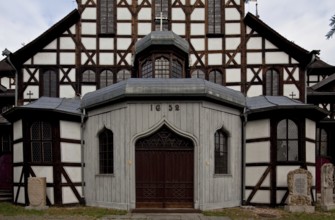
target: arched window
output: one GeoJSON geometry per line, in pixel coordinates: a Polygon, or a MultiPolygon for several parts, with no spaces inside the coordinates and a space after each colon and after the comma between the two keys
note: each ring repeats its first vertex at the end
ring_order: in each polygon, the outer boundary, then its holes
{"type": "Polygon", "coordinates": [[[57,97],[57,85],[58,87],[57,80],[57,74],[55,71],[51,70],[48,70],[43,73],[43,88],[42,95],[44,96],[53,97],[57,97]]]}
{"type": "Polygon", "coordinates": [[[218,70],[214,70],[210,72],[209,75],[209,81],[214,83],[222,85],[223,83],[223,78],[222,73],[218,70]]]}
{"type": "Polygon", "coordinates": [[[279,94],[279,72],[274,69],[268,69],[265,75],[266,87],[266,94],[264,95],[273,96],[278,96],[279,94]]]}
{"type": "Polygon", "coordinates": [[[326,130],[321,128],[317,128],[316,132],[316,155],[319,156],[327,156],[327,150],[328,140],[328,136],[326,130]]]}
{"type": "Polygon", "coordinates": [[[30,130],[31,150],[31,155],[30,153],[31,158],[31,162],[42,163],[48,163],[52,162],[52,129],[50,123],[43,121],[36,121],[31,125],[30,130]]]}
{"type": "Polygon", "coordinates": [[[130,71],[126,69],[124,69],[120,70],[117,74],[117,82],[118,82],[129,79],[130,77],[131,79],[131,73],[130,71]]]}
{"type": "Polygon", "coordinates": [[[100,24],[100,28],[99,30],[100,34],[114,34],[115,32],[115,12],[116,14],[115,0],[100,0],[99,3],[99,8],[100,24]]]}
{"type": "Polygon", "coordinates": [[[170,64],[169,60],[163,57],[161,57],[155,60],[155,78],[169,78],[170,74],[170,64]]]}
{"type": "Polygon", "coordinates": [[[201,69],[197,69],[193,71],[191,75],[192,78],[196,78],[205,79],[205,75],[204,71],[200,70],[201,69]]]}
{"type": "Polygon", "coordinates": [[[105,87],[113,84],[113,72],[110,70],[103,70],[100,74],[100,88],[104,88],[105,87]]]}
{"type": "Polygon", "coordinates": [[[227,174],[228,172],[228,134],[222,130],[217,130],[219,131],[216,131],[214,136],[215,144],[215,169],[215,174],[227,174]]]}
{"type": "Polygon", "coordinates": [[[208,0],[208,9],[207,13],[208,23],[208,34],[221,34],[222,32],[222,23],[221,18],[222,20],[222,15],[221,0],[208,0]]]}
{"type": "Polygon", "coordinates": [[[299,137],[298,128],[297,124],[293,121],[289,119],[283,119],[278,123],[277,128],[277,161],[297,161],[300,159],[299,156],[299,137]]]}
{"type": "Polygon", "coordinates": [[[99,135],[99,173],[102,174],[112,174],[114,173],[114,169],[113,162],[114,164],[113,153],[113,135],[112,131],[105,128],[99,135]]]}
{"type": "Polygon", "coordinates": [[[96,82],[96,78],[95,73],[93,70],[87,70],[83,72],[82,77],[82,82],[87,83],[94,83],[96,82]]]}
{"type": "Polygon", "coordinates": [[[178,61],[174,60],[172,63],[172,69],[171,78],[182,78],[183,74],[183,71],[182,66],[178,61]]]}
{"type": "Polygon", "coordinates": [[[153,76],[153,69],[152,62],[151,60],[147,60],[142,66],[142,78],[152,78],[153,76]]]}

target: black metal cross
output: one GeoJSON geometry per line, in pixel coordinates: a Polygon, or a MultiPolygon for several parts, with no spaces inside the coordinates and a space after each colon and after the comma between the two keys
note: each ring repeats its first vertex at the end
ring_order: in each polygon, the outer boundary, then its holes
{"type": "Polygon", "coordinates": [[[26,94],[29,96],[29,102],[31,102],[31,96],[34,94],[29,90],[30,91],[26,94]]]}
{"type": "Polygon", "coordinates": [[[293,93],[293,90],[291,94],[288,95],[291,96],[291,100],[292,99],[297,95],[293,93]]]}

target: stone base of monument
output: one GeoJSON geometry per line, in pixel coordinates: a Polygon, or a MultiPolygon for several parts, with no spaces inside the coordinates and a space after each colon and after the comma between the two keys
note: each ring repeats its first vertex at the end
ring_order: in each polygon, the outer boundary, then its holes
{"type": "Polygon", "coordinates": [[[284,207],[284,210],[291,212],[300,212],[313,213],[315,212],[315,208],[314,206],[302,205],[288,205],[284,207]]]}
{"type": "Polygon", "coordinates": [[[324,211],[330,211],[335,210],[335,204],[329,204],[327,205],[321,205],[320,208],[324,211]]]}

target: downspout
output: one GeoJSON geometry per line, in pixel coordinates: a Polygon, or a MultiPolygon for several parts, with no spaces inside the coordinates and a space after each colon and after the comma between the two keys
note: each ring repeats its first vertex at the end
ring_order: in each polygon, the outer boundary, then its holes
{"type": "Polygon", "coordinates": [[[15,101],[14,105],[17,106],[18,104],[18,73],[17,69],[13,64],[10,58],[10,57],[12,53],[6,48],[2,53],[3,56],[6,56],[7,60],[11,66],[15,71],[15,101]]]}
{"type": "Polygon", "coordinates": [[[245,160],[246,154],[245,156],[246,148],[246,132],[247,116],[246,112],[247,108],[246,102],[243,110],[242,119],[242,125],[241,129],[242,137],[242,150],[241,155],[242,153],[241,164],[242,171],[241,184],[241,197],[242,205],[246,205],[246,202],[244,197],[245,193],[245,171],[246,167],[245,163],[246,159],[245,160]]]}
{"type": "Polygon", "coordinates": [[[85,144],[84,137],[84,129],[85,127],[84,120],[86,116],[86,112],[85,109],[82,109],[81,120],[81,175],[82,179],[81,183],[82,189],[82,201],[80,201],[81,204],[85,204],[86,203],[85,198],[85,178],[84,174],[85,160],[84,155],[85,157],[84,150],[85,150],[84,145],[85,144]]]}

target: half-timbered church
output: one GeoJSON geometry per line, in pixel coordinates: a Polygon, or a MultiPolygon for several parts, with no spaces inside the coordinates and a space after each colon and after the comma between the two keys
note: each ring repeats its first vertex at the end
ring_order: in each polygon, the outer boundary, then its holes
{"type": "Polygon", "coordinates": [[[245,13],[245,0],[77,0],[78,7],[34,40],[15,52],[4,50],[6,57],[0,63],[0,94],[2,113],[0,120],[0,190],[8,192],[14,204],[29,205],[27,186],[29,177],[47,177],[47,205],[63,205],[80,204],[129,210],[137,208],[187,208],[204,210],[243,205],[285,205],[288,195],[286,177],[288,172],[300,167],[309,170],[313,175],[313,198],[315,202],[318,189],[319,165],[326,161],[334,162],[335,150],[328,147],[335,141],[332,137],[334,130],[334,79],[335,67],[324,62],[318,56],[318,51],[308,51],[286,39],[252,13],[245,13]]]}

